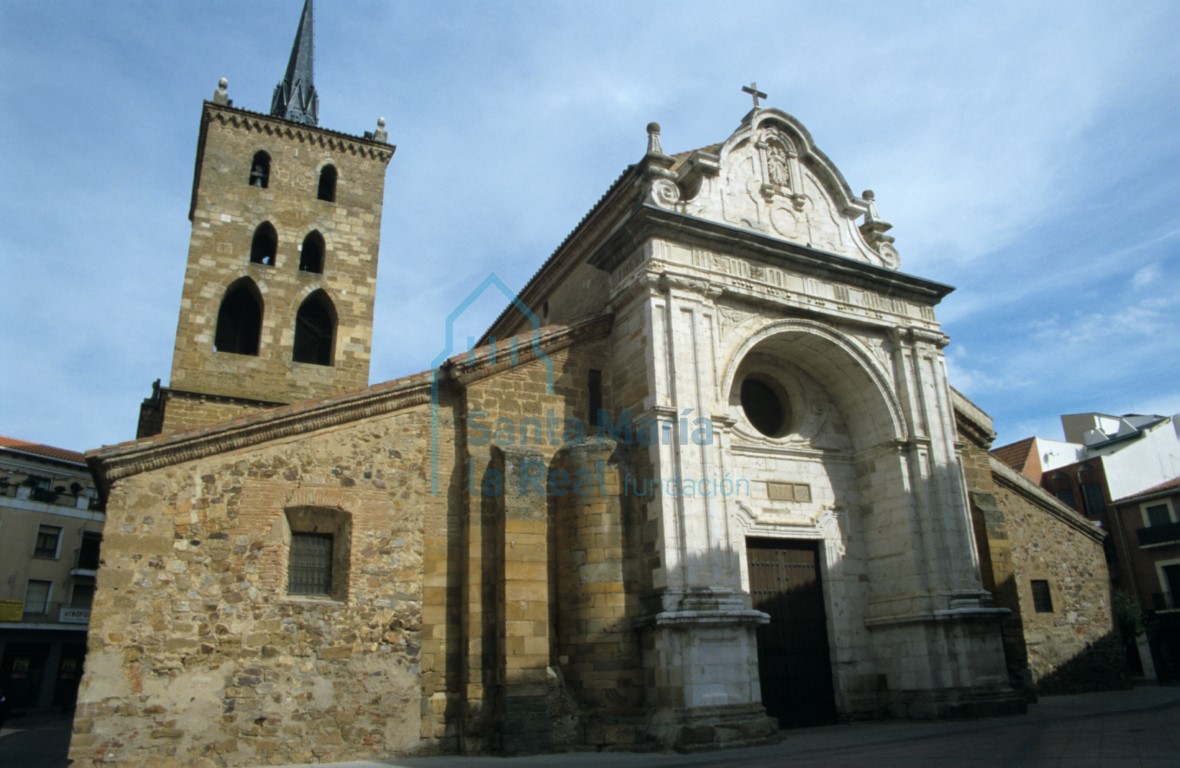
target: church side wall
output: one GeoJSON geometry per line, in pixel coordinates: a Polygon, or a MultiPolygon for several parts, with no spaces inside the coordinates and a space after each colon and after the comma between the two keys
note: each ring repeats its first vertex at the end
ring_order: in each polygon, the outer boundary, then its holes
{"type": "Polygon", "coordinates": [[[1068,693],[1122,687],[1123,681],[1121,646],[1113,622],[1108,572],[1101,542],[1068,523],[1004,483],[998,483],[997,503],[1006,521],[1032,684],[1039,694],[1068,693]],[[1046,581],[1051,605],[1038,607],[1033,595],[1034,581],[1046,581]]]}
{"type": "Polygon", "coordinates": [[[990,436],[973,433],[970,420],[957,413],[959,431],[966,439],[962,452],[962,462],[967,483],[984,586],[994,593],[996,604],[1013,612],[1003,626],[1005,650],[1012,685],[1029,695],[1107,689],[1121,685],[1120,653],[1112,618],[1109,584],[1101,539],[1082,529],[1090,524],[1051,499],[1038,497],[1039,489],[1014,472],[1004,473],[986,451],[990,436]],[[1038,610],[1033,597],[1033,581],[1047,583],[1052,610],[1038,610]]]}
{"type": "MultiPolygon", "coordinates": [[[[76,766],[108,763],[201,766],[338,761],[406,754],[430,747],[433,727],[423,727],[422,674],[438,672],[436,656],[425,670],[425,645],[439,640],[433,628],[423,628],[424,527],[444,537],[446,497],[429,494],[430,408],[423,406],[347,426],[139,474],[116,482],[110,493],[101,572],[90,631],[89,652],[70,754],[76,766]],[[288,558],[292,532],[304,530],[334,533],[330,598],[288,595],[288,558]]],[[[443,473],[452,474],[445,452],[441,458],[443,473]]]]}

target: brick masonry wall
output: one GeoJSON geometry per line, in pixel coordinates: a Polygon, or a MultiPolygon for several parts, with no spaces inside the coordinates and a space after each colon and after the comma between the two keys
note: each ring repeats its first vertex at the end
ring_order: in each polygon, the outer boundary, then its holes
{"type": "MultiPolygon", "coordinates": [[[[417,407],[368,421],[137,475],[115,483],[111,493],[87,665],[71,749],[74,765],[222,766],[334,761],[410,753],[432,748],[433,740],[422,741],[423,692],[419,666],[422,626],[424,530],[440,530],[446,522],[445,498],[430,495],[428,473],[429,407],[417,407]],[[350,532],[345,560],[337,563],[338,599],[287,596],[287,509],[316,508],[341,511],[350,532]]],[[[442,470],[449,475],[453,466],[443,453],[442,470]]]]}

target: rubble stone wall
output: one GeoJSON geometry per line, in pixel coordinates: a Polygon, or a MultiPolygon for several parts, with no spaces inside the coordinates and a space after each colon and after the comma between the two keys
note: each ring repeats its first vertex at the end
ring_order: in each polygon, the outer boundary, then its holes
{"type": "Polygon", "coordinates": [[[334,761],[410,753],[431,746],[420,741],[423,690],[420,675],[424,529],[441,527],[446,497],[429,494],[430,407],[417,407],[368,421],[140,474],[116,482],[109,495],[108,518],[84,684],[81,692],[71,752],[75,765],[221,766],[334,761]],[[305,524],[310,511],[321,510],[337,534],[332,596],[304,597],[288,594],[288,551],[291,526],[305,524]]]}

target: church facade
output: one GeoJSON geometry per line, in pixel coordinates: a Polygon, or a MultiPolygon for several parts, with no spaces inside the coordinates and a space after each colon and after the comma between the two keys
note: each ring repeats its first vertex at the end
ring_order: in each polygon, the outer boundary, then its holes
{"type": "Polygon", "coordinates": [[[669,156],[653,123],[642,159],[625,170],[473,348],[424,373],[366,388],[382,186],[393,150],[382,129],[359,138],[318,128],[311,82],[309,1],[284,83],[268,116],[233,107],[223,86],[203,108],[189,258],[171,382],[145,402],[138,440],[88,453],[109,517],[71,754],[77,764],[237,765],[377,758],[420,753],[514,754],[576,748],[692,749],[775,740],[781,727],[880,717],[932,718],[1021,712],[1039,679],[1111,639],[1101,532],[990,467],[990,420],[948,386],[935,307],[951,288],[906,274],[870,191],[857,196],[795,117],[757,104],[720,144],[669,156]],[[1072,566],[1051,576],[1060,619],[1035,625],[1060,659],[1030,653],[1025,582],[1064,557],[1072,566]]]}

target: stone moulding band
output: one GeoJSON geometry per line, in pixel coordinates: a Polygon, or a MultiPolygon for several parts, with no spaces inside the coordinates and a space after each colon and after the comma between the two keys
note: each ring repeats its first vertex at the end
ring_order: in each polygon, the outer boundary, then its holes
{"type": "Polygon", "coordinates": [[[701,611],[668,611],[635,618],[632,622],[632,626],[637,629],[650,627],[663,628],[735,625],[766,624],[770,621],[769,615],[761,611],[750,609],[745,610],[701,611]]]}
{"type": "Polygon", "coordinates": [[[1009,616],[1011,612],[1008,608],[991,608],[975,607],[973,608],[961,608],[945,609],[887,617],[865,619],[864,624],[869,629],[911,624],[969,620],[992,621],[1000,621],[1009,616]]]}

